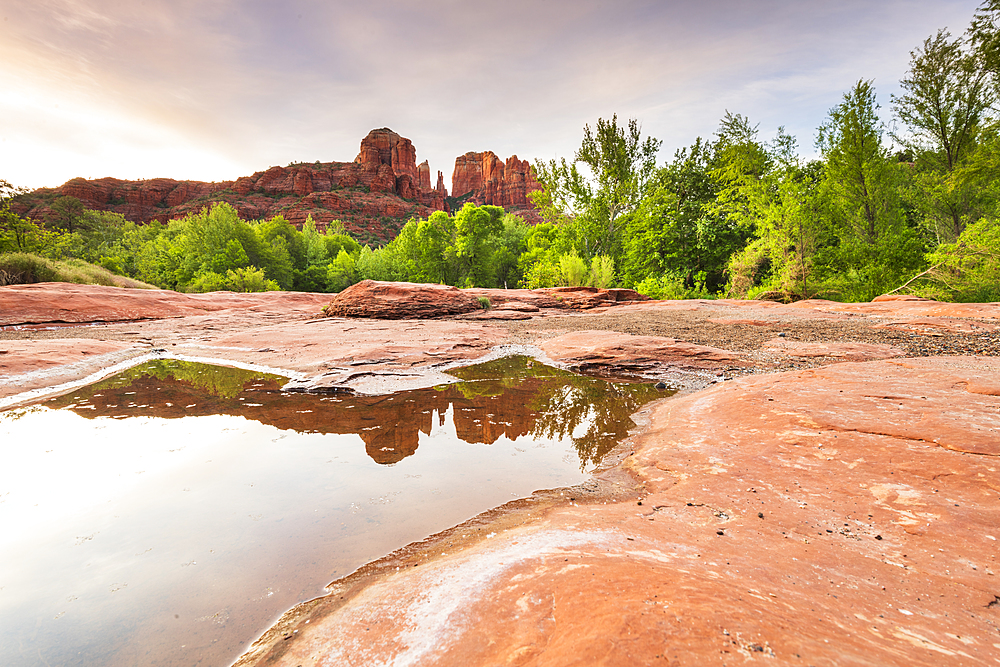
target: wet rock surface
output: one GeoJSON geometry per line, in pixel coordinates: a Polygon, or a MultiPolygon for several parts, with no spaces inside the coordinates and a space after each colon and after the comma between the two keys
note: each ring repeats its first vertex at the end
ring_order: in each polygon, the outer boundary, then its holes
{"type": "Polygon", "coordinates": [[[996,396],[970,393],[969,386],[994,386],[1000,367],[996,359],[950,358],[838,364],[821,369],[744,378],[657,405],[648,413],[649,425],[632,443],[635,453],[623,465],[637,477],[629,501],[588,503],[586,490],[570,490],[572,500],[546,507],[524,524],[483,536],[491,527],[461,526],[464,543],[442,541],[417,552],[400,554],[379,576],[337,582],[333,594],[293,611],[240,664],[303,665],[356,663],[430,665],[507,664],[723,664],[772,657],[780,664],[993,664],[998,642],[997,582],[1000,406],[996,396]]]}
{"type": "MultiPolygon", "coordinates": [[[[590,486],[537,494],[404,550],[331,585],[331,595],[292,609],[238,664],[672,664],[729,664],[773,657],[783,664],[993,664],[1000,647],[1000,585],[996,584],[1000,513],[1000,360],[1000,305],[896,300],[862,304],[701,301],[622,303],[576,311],[552,295],[517,290],[491,297],[492,310],[530,317],[519,321],[467,321],[456,315],[416,320],[380,320],[318,316],[329,295],[204,295],[200,300],[167,292],[143,322],[93,318],[97,288],[51,286],[63,312],[80,312],[89,326],[0,330],[0,398],[12,396],[41,371],[81,378],[107,364],[106,354],[160,354],[266,367],[314,388],[381,393],[452,367],[515,347],[573,365],[588,357],[601,360],[601,372],[629,372],[655,378],[693,378],[686,393],[641,409],[641,431],[619,448],[590,486]],[[678,370],[661,355],[681,349],[700,350],[705,367],[678,370]],[[896,355],[886,360],[843,363],[863,351],[861,358],[896,355]]],[[[125,315],[149,294],[117,289],[107,304],[125,315]]],[[[54,320],[11,315],[9,288],[0,288],[0,310],[10,323],[54,320]]],[[[55,308],[19,302],[25,313],[55,308]]]]}

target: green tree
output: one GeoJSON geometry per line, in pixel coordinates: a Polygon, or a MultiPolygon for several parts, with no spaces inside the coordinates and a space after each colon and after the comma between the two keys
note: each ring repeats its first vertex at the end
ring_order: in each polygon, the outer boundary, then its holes
{"type": "Polygon", "coordinates": [[[882,143],[884,129],[878,117],[875,91],[870,81],[861,81],[856,84],[839,105],[830,110],[828,121],[820,128],[817,144],[826,162],[823,185],[829,200],[831,220],[838,242],[826,255],[828,269],[835,274],[841,296],[855,300],[868,300],[898,285],[902,278],[922,263],[923,244],[916,233],[907,226],[900,197],[901,169],[882,143]]]}
{"type": "Polygon", "coordinates": [[[441,211],[434,211],[427,220],[419,222],[416,232],[417,242],[419,249],[419,271],[416,279],[420,282],[447,284],[454,284],[457,277],[457,267],[454,247],[456,230],[456,220],[441,211]]]}
{"type": "MultiPolygon", "coordinates": [[[[581,147],[576,151],[572,165],[564,160],[536,161],[536,171],[545,188],[552,206],[569,215],[576,227],[581,252],[588,258],[598,254],[606,254],[617,258],[620,254],[620,232],[624,217],[637,208],[645,192],[646,185],[655,168],[656,155],[661,145],[660,140],[650,137],[643,139],[637,119],[630,119],[626,126],[618,126],[616,114],[609,122],[599,117],[594,131],[586,124],[581,147]],[[585,165],[591,176],[586,177],[578,169],[577,164],[585,165]]],[[[545,203],[536,197],[536,203],[545,203]]]]}
{"type": "Polygon", "coordinates": [[[712,292],[720,290],[726,283],[726,267],[731,255],[745,245],[749,231],[715,205],[721,182],[712,173],[718,165],[714,144],[698,138],[690,147],[678,150],[672,161],[656,171],[650,181],[647,192],[635,214],[629,217],[623,237],[624,256],[619,264],[623,283],[627,286],[636,285],[651,276],[677,275],[688,289],[694,289],[697,276],[702,276],[712,292]]]}
{"type": "Polygon", "coordinates": [[[357,273],[354,258],[343,249],[338,252],[338,256],[331,261],[327,269],[326,284],[327,291],[334,292],[339,292],[357,282],[357,273]]]}
{"type": "Polygon", "coordinates": [[[11,204],[16,197],[27,193],[26,189],[14,186],[6,180],[0,179],[0,253],[18,252],[23,253],[36,253],[45,254],[46,249],[51,246],[57,235],[32,221],[14,212],[11,208],[11,204]]]}
{"type": "Polygon", "coordinates": [[[964,302],[1000,302],[1000,219],[987,217],[967,226],[956,243],[940,245],[928,258],[933,264],[932,268],[919,277],[928,285],[922,291],[929,296],[941,299],[964,302]]]}
{"type": "Polygon", "coordinates": [[[505,212],[502,208],[494,206],[476,206],[467,202],[455,217],[455,255],[460,263],[462,287],[494,287],[496,277],[492,264],[497,238],[502,231],[505,212]]]}
{"type": "Polygon", "coordinates": [[[939,30],[935,36],[927,38],[921,47],[911,52],[910,69],[900,84],[904,94],[892,97],[894,112],[907,131],[896,134],[896,138],[914,154],[916,163],[911,184],[918,208],[924,213],[924,223],[936,236],[939,242],[953,242],[969,222],[979,218],[982,213],[976,185],[955,178],[956,172],[974,152],[982,129],[997,98],[982,50],[968,49],[961,39],[953,39],[947,30],[939,30]]]}
{"type": "Polygon", "coordinates": [[[53,213],[52,222],[53,226],[61,230],[71,233],[78,231],[86,226],[86,221],[83,220],[85,211],[83,204],[79,199],[69,196],[63,196],[58,198],[52,203],[51,208],[53,213]]]}
{"type": "Polygon", "coordinates": [[[506,288],[515,288],[522,282],[524,276],[519,267],[519,259],[526,249],[526,239],[529,232],[529,227],[520,217],[513,214],[506,214],[502,222],[503,226],[498,241],[494,261],[497,274],[495,281],[498,286],[506,288]]]}

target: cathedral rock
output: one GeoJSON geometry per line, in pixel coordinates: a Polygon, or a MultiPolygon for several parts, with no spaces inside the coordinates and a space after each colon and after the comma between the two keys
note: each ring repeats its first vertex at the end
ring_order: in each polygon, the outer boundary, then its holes
{"type": "Polygon", "coordinates": [[[500,206],[509,209],[525,210],[533,208],[527,197],[528,193],[543,189],[542,185],[536,180],[533,168],[527,160],[519,160],[515,154],[503,162],[491,151],[485,152],[469,152],[456,158],[452,182],[452,195],[457,198],[472,193],[468,200],[480,205],[484,204],[500,206]]]}
{"type": "MultiPolygon", "coordinates": [[[[77,197],[87,209],[115,212],[134,222],[167,222],[221,202],[230,203],[244,220],[268,219],[280,214],[299,228],[310,217],[321,231],[332,221],[338,221],[362,243],[381,244],[392,239],[409,218],[426,218],[436,210],[449,211],[457,202],[448,196],[441,170],[432,186],[430,165],[425,161],[417,165],[414,143],[387,128],[371,130],[361,141],[360,150],[353,162],[299,163],[274,167],[229,181],[211,183],[160,178],[136,181],[107,178],[91,180],[76,178],[56,188],[43,188],[17,198],[10,204],[14,212],[45,222],[55,216],[51,205],[61,196],[77,197]]],[[[453,196],[478,204],[492,204],[514,211],[532,223],[537,220],[526,194],[541,189],[530,164],[513,156],[504,163],[492,152],[471,152],[456,158],[453,180],[453,196]]]]}

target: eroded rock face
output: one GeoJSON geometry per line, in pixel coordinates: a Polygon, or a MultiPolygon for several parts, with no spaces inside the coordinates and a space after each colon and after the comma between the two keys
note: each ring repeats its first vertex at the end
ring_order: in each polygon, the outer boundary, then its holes
{"type": "Polygon", "coordinates": [[[1000,477],[995,460],[1000,453],[1000,365],[992,358],[942,358],[830,365],[822,369],[740,379],[689,396],[663,401],[648,413],[649,428],[634,440],[635,455],[625,460],[641,483],[629,501],[587,504],[587,489],[574,489],[576,502],[534,512],[530,521],[510,520],[488,540],[472,525],[456,530],[444,555],[413,551],[388,562],[384,576],[365,579],[364,572],[336,583],[332,595],[294,610],[238,664],[391,663],[452,665],[525,663],[538,665],[729,664],[773,658],[775,664],[987,665],[995,654],[998,628],[996,580],[1000,477]]]}
{"type": "Polygon", "coordinates": [[[430,186],[430,169],[426,162],[418,170],[415,149],[411,141],[386,128],[373,130],[362,140],[359,154],[352,163],[334,162],[277,166],[231,181],[209,183],[158,178],[141,181],[131,181],[109,178],[93,180],[73,179],[59,188],[39,190],[16,200],[13,205],[14,212],[44,221],[52,216],[51,201],[60,196],[75,196],[89,209],[114,211],[135,222],[166,221],[194,213],[219,201],[229,201],[244,219],[269,218],[279,214],[299,226],[311,215],[321,232],[331,220],[340,220],[354,235],[388,241],[393,233],[382,225],[382,218],[408,219],[413,216],[426,217],[437,210],[445,210],[446,193],[441,177],[436,188],[430,186]]]}
{"type": "Polygon", "coordinates": [[[612,288],[608,289],[580,286],[569,287],[543,288],[531,290],[525,289],[501,289],[471,288],[466,291],[478,297],[487,297],[493,306],[498,307],[511,302],[518,302],[540,308],[583,310],[614,306],[621,306],[634,303],[649,302],[649,298],[630,289],[612,288]]]}
{"type": "Polygon", "coordinates": [[[451,286],[432,284],[400,283],[365,280],[346,289],[335,296],[325,308],[326,317],[350,317],[380,319],[423,319],[483,310],[479,300],[467,292],[451,286]]]}
{"type": "Polygon", "coordinates": [[[452,193],[454,197],[460,197],[469,193],[473,193],[468,201],[481,205],[495,205],[510,209],[531,209],[531,204],[526,197],[530,192],[541,190],[542,186],[535,177],[533,169],[527,160],[521,162],[515,154],[503,162],[491,151],[481,152],[470,152],[456,158],[452,181],[452,193]]]}
{"type": "Polygon", "coordinates": [[[414,181],[418,180],[418,172],[416,162],[416,152],[411,141],[387,128],[373,130],[362,140],[359,155],[355,158],[355,162],[367,170],[376,169],[383,164],[389,166],[395,176],[409,175],[414,181]]]}

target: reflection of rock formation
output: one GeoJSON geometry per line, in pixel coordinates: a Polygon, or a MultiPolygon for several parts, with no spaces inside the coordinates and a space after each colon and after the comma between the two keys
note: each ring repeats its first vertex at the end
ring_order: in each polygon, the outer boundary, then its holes
{"type": "Polygon", "coordinates": [[[628,417],[644,399],[600,380],[578,376],[528,377],[515,382],[503,379],[468,382],[441,390],[425,389],[384,396],[319,396],[312,394],[281,392],[274,379],[254,378],[252,372],[181,362],[156,362],[155,378],[138,368],[46,404],[53,409],[71,405],[84,417],[125,417],[144,416],[164,418],[225,414],[241,416],[281,429],[309,433],[357,434],[364,441],[367,454],[379,464],[394,464],[415,453],[421,437],[445,428],[466,443],[493,444],[502,437],[514,440],[522,436],[566,440],[578,425],[595,413],[597,427],[576,445],[585,463],[604,453],[624,436],[631,422],[628,417]],[[178,367],[178,376],[204,376],[200,386],[170,376],[170,363],[178,367]],[[235,397],[228,389],[240,381],[245,390],[235,397]],[[227,389],[219,395],[205,391],[214,387],[227,389]],[[567,390],[568,384],[581,384],[581,389],[567,390]]]}

